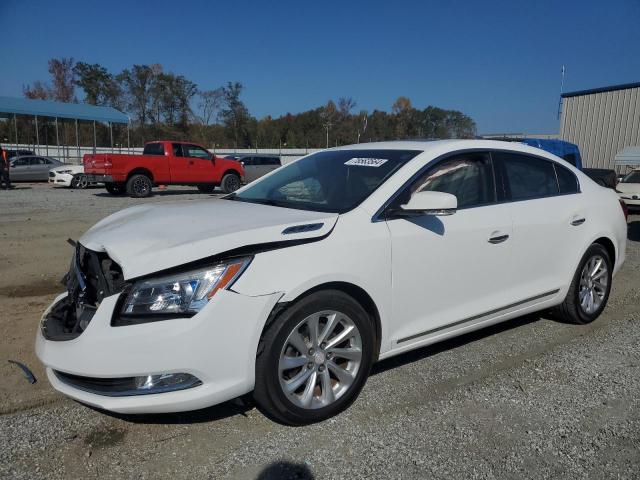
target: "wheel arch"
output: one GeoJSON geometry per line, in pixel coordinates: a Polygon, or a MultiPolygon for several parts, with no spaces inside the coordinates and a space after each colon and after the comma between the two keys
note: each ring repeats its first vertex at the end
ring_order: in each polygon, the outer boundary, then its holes
{"type": "Polygon", "coordinates": [[[240,173],[236,170],[232,168],[227,168],[224,172],[221,177],[221,181],[227,174],[232,174],[237,176],[237,177],[241,179],[242,177],[240,173]]]}
{"type": "Polygon", "coordinates": [[[127,180],[128,180],[134,175],[138,174],[142,174],[148,177],[149,177],[152,182],[155,180],[151,171],[147,169],[142,167],[138,167],[130,171],[127,175],[127,180]]]}
{"type": "Polygon", "coordinates": [[[609,256],[612,263],[612,267],[616,265],[616,248],[614,242],[609,238],[605,236],[602,236],[593,241],[592,243],[599,244],[603,246],[607,252],[609,256]]]}
{"type": "Polygon", "coordinates": [[[375,339],[374,354],[373,358],[375,363],[378,358],[381,346],[382,336],[382,329],[381,318],[378,307],[370,295],[361,287],[349,282],[341,281],[332,281],[316,285],[304,291],[291,300],[277,303],[274,307],[263,327],[260,337],[261,338],[274,320],[281,313],[289,306],[316,292],[326,290],[338,290],[350,296],[362,306],[369,316],[373,323],[375,339]]]}

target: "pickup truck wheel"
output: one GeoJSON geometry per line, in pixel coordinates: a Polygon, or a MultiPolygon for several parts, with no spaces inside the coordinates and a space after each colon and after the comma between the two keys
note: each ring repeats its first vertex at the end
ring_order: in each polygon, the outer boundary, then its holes
{"type": "Polygon", "coordinates": [[[240,178],[237,174],[229,173],[224,175],[221,182],[221,186],[224,193],[231,193],[240,188],[241,184],[240,178]]]}
{"type": "Polygon", "coordinates": [[[124,193],[124,190],[123,185],[118,184],[114,183],[107,183],[106,185],[105,183],[105,188],[109,194],[115,195],[119,195],[124,193]]]}
{"type": "Polygon", "coordinates": [[[152,183],[151,179],[147,176],[143,174],[135,174],[129,178],[126,184],[126,190],[128,195],[133,198],[142,198],[150,196],[152,191],[152,183]]]}
{"type": "Polygon", "coordinates": [[[197,187],[200,192],[205,193],[213,193],[215,189],[216,185],[210,184],[208,185],[198,185],[197,187]]]}

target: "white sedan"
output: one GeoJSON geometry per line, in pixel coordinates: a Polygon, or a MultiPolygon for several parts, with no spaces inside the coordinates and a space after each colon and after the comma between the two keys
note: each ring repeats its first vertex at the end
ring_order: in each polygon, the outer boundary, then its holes
{"type": "Polygon", "coordinates": [[[63,164],[63,165],[49,170],[49,175],[48,182],[56,186],[79,188],[86,188],[87,184],[86,180],[84,177],[84,169],[83,165],[79,165],[63,164]]]}
{"type": "Polygon", "coordinates": [[[616,189],[619,193],[620,198],[630,207],[636,208],[640,207],[640,169],[636,169],[624,176],[617,185],[616,189]]]}
{"type": "Polygon", "coordinates": [[[606,306],[613,277],[625,259],[627,226],[616,192],[601,187],[557,156],[520,144],[480,140],[452,140],[428,142],[390,142],[353,145],[314,153],[277,170],[223,199],[136,206],[113,214],[95,225],[79,239],[66,280],[67,289],[44,313],[35,346],[53,387],[83,403],[122,413],[169,412],[203,408],[252,392],[258,406],[272,418],[287,424],[305,424],[323,420],[349,407],[363,387],[374,362],[525,314],[552,308],[560,318],[583,325],[594,321],[606,306]]]}

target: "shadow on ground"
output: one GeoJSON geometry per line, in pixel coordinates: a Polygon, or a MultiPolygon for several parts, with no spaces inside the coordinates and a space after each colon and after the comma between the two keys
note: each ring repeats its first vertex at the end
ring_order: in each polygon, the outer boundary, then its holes
{"type": "Polygon", "coordinates": [[[280,461],[270,465],[261,471],[256,478],[256,480],[312,480],[315,478],[308,466],[304,464],[298,464],[284,461],[280,461]]]}
{"type": "Polygon", "coordinates": [[[640,241],[640,221],[633,221],[628,224],[628,240],[633,241],[640,241]]]}
{"type": "MultiPolygon", "coordinates": [[[[222,190],[217,190],[212,193],[202,192],[196,189],[192,189],[186,190],[182,189],[178,190],[173,190],[169,189],[165,190],[154,189],[151,196],[164,197],[168,197],[186,195],[193,195],[198,194],[205,198],[212,196],[218,196],[223,194],[222,190]]],[[[99,197],[111,198],[116,197],[124,197],[128,196],[124,194],[120,195],[113,195],[103,190],[103,191],[94,194],[94,196],[99,197]]]]}

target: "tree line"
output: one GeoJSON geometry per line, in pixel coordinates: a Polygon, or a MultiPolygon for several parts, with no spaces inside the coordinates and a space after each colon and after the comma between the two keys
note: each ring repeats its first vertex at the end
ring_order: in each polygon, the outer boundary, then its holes
{"type": "Polygon", "coordinates": [[[423,109],[415,108],[409,98],[400,96],[391,106],[390,112],[379,110],[368,111],[357,109],[357,102],[351,97],[340,97],[314,109],[295,114],[289,113],[276,118],[269,116],[260,119],[253,117],[241,97],[245,87],[239,82],[230,82],[216,88],[202,89],[184,76],[167,71],[160,64],[134,65],[117,73],[109,72],[103,65],[75,61],[71,58],[54,58],[48,61],[49,81],[37,81],[23,87],[24,96],[34,99],[50,99],[65,102],[82,102],[93,105],[109,106],[128,113],[131,117],[131,144],[139,145],[151,139],[161,138],[188,139],[216,148],[315,148],[363,142],[413,138],[472,138],[476,132],[475,122],[462,112],[430,106],[423,109]]]}

